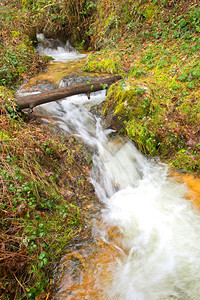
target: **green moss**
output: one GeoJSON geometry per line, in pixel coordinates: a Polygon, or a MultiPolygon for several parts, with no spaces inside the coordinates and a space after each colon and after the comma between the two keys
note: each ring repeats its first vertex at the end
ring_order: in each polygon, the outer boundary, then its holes
{"type": "Polygon", "coordinates": [[[105,56],[102,57],[102,54],[98,55],[98,53],[91,54],[88,56],[86,65],[84,66],[84,70],[90,72],[98,72],[105,73],[118,74],[121,69],[122,64],[121,63],[121,59],[119,55],[116,55],[114,58],[113,55],[111,53],[107,52],[107,55],[105,51],[105,56]],[[106,57],[106,56],[110,56],[111,57],[106,57]]]}
{"type": "MultiPolygon", "coordinates": [[[[160,47],[153,45],[150,50],[146,49],[142,54],[142,59],[132,63],[128,80],[117,84],[108,90],[107,98],[103,110],[104,115],[112,111],[115,122],[121,121],[121,128],[125,130],[130,139],[137,143],[140,150],[147,155],[157,155],[164,159],[168,159],[177,154],[177,158],[173,161],[175,167],[178,167],[178,158],[187,147],[188,143],[192,145],[190,140],[192,136],[193,147],[189,151],[197,151],[198,137],[194,132],[197,132],[200,107],[199,94],[199,90],[188,89],[187,85],[178,78],[177,71],[172,72],[175,63],[170,63],[161,67],[156,63],[161,60],[163,52],[171,54],[167,49],[160,51],[160,47]],[[152,69],[152,58],[155,64],[152,69]],[[152,73],[147,73],[150,69],[152,73]]],[[[191,167],[188,158],[180,167],[190,171],[191,167]]],[[[187,60],[185,65],[182,64],[181,68],[186,68],[187,60]]],[[[191,169],[198,171],[197,166],[191,169]]],[[[192,153],[188,157],[192,158],[192,153]]],[[[119,124],[116,128],[120,128],[119,124]]]]}
{"type": "Polygon", "coordinates": [[[167,160],[167,161],[172,167],[178,169],[176,170],[180,170],[192,172],[198,172],[198,171],[200,168],[200,155],[197,153],[189,153],[184,149],[179,151],[174,155],[176,156],[171,156],[173,157],[167,160]]]}
{"type": "Polygon", "coordinates": [[[11,91],[7,88],[3,86],[0,86],[0,100],[1,104],[4,102],[8,101],[9,99],[13,99],[14,97],[14,95],[12,91],[11,91]]]}
{"type": "Polygon", "coordinates": [[[132,121],[128,122],[126,129],[129,137],[136,142],[141,152],[145,153],[146,154],[155,155],[157,151],[157,148],[158,142],[156,139],[155,133],[152,131],[148,129],[148,121],[142,124],[133,119],[132,121]]]}
{"type": "Polygon", "coordinates": [[[2,131],[0,131],[0,141],[3,140],[9,139],[10,137],[8,134],[2,131]]]}
{"type": "Polygon", "coordinates": [[[153,19],[157,17],[156,16],[159,10],[157,5],[154,5],[150,4],[144,8],[144,14],[147,20],[153,19]]]}

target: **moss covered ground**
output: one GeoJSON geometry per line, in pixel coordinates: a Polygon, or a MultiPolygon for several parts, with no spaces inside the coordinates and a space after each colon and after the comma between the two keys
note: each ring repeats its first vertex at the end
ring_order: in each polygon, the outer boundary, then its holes
{"type": "Polygon", "coordinates": [[[92,38],[93,46],[98,50],[89,55],[85,70],[90,71],[95,71],[113,73],[117,73],[123,76],[122,80],[109,89],[103,111],[104,115],[112,115],[112,126],[134,141],[142,152],[150,156],[157,156],[177,169],[199,173],[200,161],[199,151],[200,141],[199,137],[200,129],[199,125],[200,115],[200,64],[199,60],[200,40],[200,7],[197,1],[99,1],[98,10],[99,17],[93,24],[91,28],[93,32],[92,38]]]}

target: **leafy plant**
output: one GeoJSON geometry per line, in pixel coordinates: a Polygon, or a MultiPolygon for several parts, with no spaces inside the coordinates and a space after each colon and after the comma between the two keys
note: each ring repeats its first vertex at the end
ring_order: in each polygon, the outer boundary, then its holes
{"type": "MultiPolygon", "coordinates": [[[[12,291],[10,288],[6,288],[7,282],[10,282],[10,287],[14,288],[15,296],[19,298],[33,298],[42,293],[47,289],[51,270],[56,261],[71,239],[78,234],[82,226],[83,221],[80,215],[79,210],[75,204],[66,202],[62,194],[63,184],[63,178],[67,178],[68,168],[71,168],[71,176],[78,171],[76,168],[80,168],[78,158],[75,164],[72,149],[62,145],[65,149],[61,164],[57,162],[60,146],[60,142],[54,138],[50,140],[50,131],[48,139],[46,130],[41,130],[38,126],[35,128],[31,125],[26,124],[21,121],[10,119],[6,115],[2,115],[0,125],[1,132],[12,132],[8,139],[1,139],[0,179],[2,184],[3,192],[0,197],[1,207],[3,213],[0,228],[2,232],[7,232],[1,238],[1,244],[6,246],[0,262],[0,275],[4,274],[1,288],[3,287],[3,296],[10,298],[12,291]],[[51,237],[53,233],[55,238],[53,242],[51,237]],[[51,180],[51,176],[56,179],[51,180]],[[9,239],[6,238],[9,233],[9,239]]],[[[77,189],[84,189],[84,196],[89,183],[84,177],[84,184],[77,182],[77,189]]],[[[2,93],[7,93],[4,87],[2,93]]],[[[71,147],[75,147],[72,142],[71,147]]]]}

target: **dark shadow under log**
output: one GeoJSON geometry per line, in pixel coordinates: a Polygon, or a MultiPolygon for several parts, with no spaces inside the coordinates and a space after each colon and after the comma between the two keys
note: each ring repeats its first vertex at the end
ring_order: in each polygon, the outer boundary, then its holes
{"type": "Polygon", "coordinates": [[[62,88],[56,89],[55,90],[42,93],[38,94],[34,94],[26,96],[20,96],[16,95],[15,97],[17,101],[19,108],[23,109],[28,108],[32,108],[38,105],[58,100],[67,97],[79,94],[84,94],[85,92],[88,96],[91,92],[94,92],[105,89],[110,85],[114,83],[122,78],[121,76],[115,76],[113,77],[106,78],[104,79],[91,81],[84,83],[77,84],[62,88]]]}

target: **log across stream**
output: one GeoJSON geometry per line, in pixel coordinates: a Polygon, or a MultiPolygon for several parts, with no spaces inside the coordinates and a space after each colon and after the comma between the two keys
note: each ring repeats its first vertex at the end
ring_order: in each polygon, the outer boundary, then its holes
{"type": "MultiPolygon", "coordinates": [[[[91,93],[90,100],[86,95],[72,96],[68,97],[68,101],[53,102],[44,104],[36,108],[39,112],[47,111],[52,117],[57,125],[66,133],[78,136],[93,152],[93,166],[89,176],[103,208],[98,219],[94,216],[91,222],[95,244],[95,252],[91,250],[89,245],[77,245],[76,249],[70,251],[64,255],[56,270],[59,274],[52,297],[56,300],[70,299],[141,300],[185,300],[200,300],[199,284],[200,280],[200,212],[194,204],[200,203],[200,193],[191,193],[188,187],[193,185],[180,183],[175,176],[171,176],[168,166],[159,162],[150,160],[141,154],[132,142],[122,138],[112,137],[112,130],[105,128],[104,123],[100,116],[91,114],[92,108],[105,101],[105,92],[101,91],[97,93],[91,93]]],[[[200,182],[196,180],[195,187],[200,182]]]]}
{"type": "Polygon", "coordinates": [[[16,95],[15,97],[17,101],[17,103],[20,109],[31,108],[33,108],[39,105],[50,102],[62,99],[71,96],[85,93],[86,94],[90,97],[91,92],[94,92],[102,90],[109,88],[107,87],[109,86],[122,78],[121,76],[112,76],[114,77],[103,78],[105,79],[89,81],[85,83],[76,84],[71,86],[66,87],[53,90],[54,91],[49,91],[37,94],[34,94],[26,96],[20,96],[16,95]]]}

